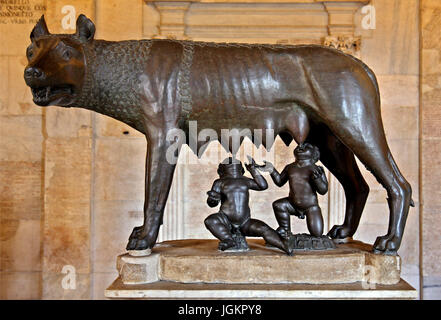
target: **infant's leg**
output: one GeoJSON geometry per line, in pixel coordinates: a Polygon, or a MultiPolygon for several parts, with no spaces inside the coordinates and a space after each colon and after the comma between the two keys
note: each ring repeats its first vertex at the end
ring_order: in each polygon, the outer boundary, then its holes
{"type": "Polygon", "coordinates": [[[217,238],[221,240],[220,247],[221,250],[225,250],[229,248],[234,246],[235,244],[230,228],[223,220],[220,214],[216,213],[211,215],[206,218],[204,222],[207,229],[217,238]]]}
{"type": "Polygon", "coordinates": [[[288,245],[284,243],[279,235],[275,230],[270,227],[265,223],[259,220],[255,219],[249,219],[241,228],[241,230],[244,234],[246,236],[256,237],[257,236],[264,238],[266,242],[284,251],[289,254],[292,254],[288,247],[288,245]]]}
{"type": "Polygon", "coordinates": [[[310,208],[309,208],[306,213],[307,226],[309,231],[312,236],[318,237],[322,236],[324,227],[323,224],[323,219],[320,207],[318,206],[314,206],[310,208]]]}
{"type": "Polygon", "coordinates": [[[284,234],[289,234],[291,230],[290,223],[290,215],[295,213],[295,210],[290,201],[289,198],[284,198],[274,201],[273,203],[273,208],[276,219],[279,225],[279,229],[277,230],[281,230],[284,234]]]}

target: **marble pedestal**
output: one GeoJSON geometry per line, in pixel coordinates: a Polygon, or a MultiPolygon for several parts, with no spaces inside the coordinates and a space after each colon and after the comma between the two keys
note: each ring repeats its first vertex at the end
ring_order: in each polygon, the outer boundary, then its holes
{"type": "Polygon", "coordinates": [[[163,242],[154,247],[151,254],[147,256],[133,256],[125,254],[118,257],[117,262],[118,278],[105,292],[106,297],[119,298],[268,298],[276,299],[291,298],[329,299],[360,298],[410,299],[418,297],[416,290],[400,279],[401,261],[399,256],[378,255],[371,253],[372,246],[355,241],[344,244],[338,244],[336,250],[314,251],[298,251],[291,257],[274,248],[266,247],[264,240],[247,240],[251,250],[247,252],[221,252],[217,250],[218,240],[180,240],[163,242]]]}

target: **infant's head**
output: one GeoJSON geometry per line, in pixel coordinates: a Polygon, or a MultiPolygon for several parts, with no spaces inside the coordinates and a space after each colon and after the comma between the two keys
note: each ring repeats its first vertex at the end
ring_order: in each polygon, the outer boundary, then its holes
{"type": "Polygon", "coordinates": [[[221,177],[228,174],[233,175],[243,175],[245,172],[241,162],[235,158],[229,157],[224,160],[219,164],[218,169],[217,171],[220,177],[221,177]]]}
{"type": "Polygon", "coordinates": [[[308,143],[304,143],[297,146],[294,151],[294,155],[296,159],[301,160],[311,160],[315,163],[320,159],[320,155],[319,148],[308,143]]]}

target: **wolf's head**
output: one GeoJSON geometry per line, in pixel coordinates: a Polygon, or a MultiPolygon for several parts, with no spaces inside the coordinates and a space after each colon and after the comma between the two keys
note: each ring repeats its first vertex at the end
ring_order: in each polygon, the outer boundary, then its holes
{"type": "Polygon", "coordinates": [[[34,103],[40,106],[46,106],[53,105],[69,107],[80,94],[85,80],[86,68],[86,61],[84,51],[84,47],[88,42],[93,40],[95,29],[93,22],[83,15],[79,15],[76,24],[77,29],[75,34],[62,34],[54,35],[50,34],[43,15],[35,26],[30,35],[31,43],[26,52],[28,63],[24,72],[24,77],[27,85],[31,88],[33,96],[34,103]]]}

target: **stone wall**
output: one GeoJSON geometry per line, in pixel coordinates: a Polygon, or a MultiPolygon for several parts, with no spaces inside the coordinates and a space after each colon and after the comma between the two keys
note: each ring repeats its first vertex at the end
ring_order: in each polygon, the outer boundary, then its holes
{"type": "MultiPolygon", "coordinates": [[[[61,11],[67,5],[75,6],[76,14],[83,13],[93,19],[97,27],[96,38],[115,40],[160,37],[190,38],[195,40],[288,43],[320,43],[343,34],[354,45],[353,52],[367,63],[377,74],[380,86],[384,124],[390,146],[400,169],[412,185],[416,207],[411,209],[402,246],[399,252],[403,259],[403,277],[428,297],[440,297],[439,288],[441,276],[436,258],[440,247],[437,197],[439,177],[435,169],[441,165],[437,151],[439,113],[437,109],[439,83],[439,46],[437,39],[441,9],[436,0],[421,0],[422,46],[422,92],[420,109],[420,34],[419,22],[420,0],[374,0],[370,2],[376,9],[376,28],[368,31],[362,28],[361,0],[349,3],[309,0],[285,1],[282,7],[268,1],[240,4],[233,0],[226,0],[221,4],[212,4],[202,1],[194,3],[177,3],[113,0],[29,0],[34,17],[20,23],[0,17],[0,42],[8,45],[0,45],[0,273],[0,298],[41,298],[46,299],[103,298],[104,289],[116,278],[115,257],[122,253],[132,228],[142,223],[144,168],[146,142],[143,136],[131,128],[110,118],[83,110],[62,109],[53,107],[42,109],[35,106],[23,80],[23,69],[26,64],[25,51],[34,22],[44,12],[51,32],[65,32],[60,24],[66,14],[61,11]],[[67,266],[72,266],[76,273],[76,286],[74,290],[62,288],[67,266]]],[[[216,177],[216,166],[212,164],[192,164],[196,157],[186,148],[181,157],[167,206],[160,239],[212,237],[203,226],[203,219],[211,212],[205,204],[205,192],[216,177]]],[[[372,190],[356,238],[370,243],[387,231],[388,211],[385,192],[368,172],[363,172],[372,190]]],[[[327,228],[343,221],[344,197],[337,183],[330,177],[332,189],[329,195],[320,198],[327,228]]],[[[268,192],[252,194],[253,216],[276,226],[270,203],[275,199],[286,196],[287,188],[277,189],[272,184],[268,192]]],[[[275,165],[280,168],[290,161],[294,143],[287,147],[280,141],[275,141],[275,165]]],[[[213,143],[202,160],[219,151],[219,146],[213,143]]],[[[307,228],[296,220],[293,226],[295,231],[302,232],[307,228]]]]}
{"type": "Polygon", "coordinates": [[[440,154],[441,144],[441,45],[439,37],[441,30],[441,2],[434,0],[423,0],[421,4],[421,33],[422,37],[421,46],[421,110],[420,114],[421,170],[422,201],[420,210],[422,211],[422,232],[420,236],[422,240],[422,250],[421,269],[423,297],[427,299],[440,299],[441,293],[441,267],[439,261],[441,253],[441,229],[441,190],[440,186],[441,178],[441,159],[440,154]]]}
{"type": "MultiPolygon", "coordinates": [[[[393,155],[401,171],[412,186],[415,208],[410,209],[403,241],[399,253],[403,257],[402,277],[416,288],[419,288],[420,271],[419,266],[420,249],[419,200],[419,31],[418,20],[419,2],[414,0],[375,0],[371,2],[376,8],[376,21],[377,25],[375,30],[362,31],[362,42],[361,57],[373,70],[376,74],[379,82],[382,104],[382,116],[388,142],[393,155]]],[[[387,233],[388,209],[386,192],[368,172],[361,165],[362,171],[369,184],[371,190],[366,207],[361,220],[361,224],[356,237],[372,244],[378,235],[387,233]]]]}
{"type": "MultiPolygon", "coordinates": [[[[32,101],[31,93],[26,88],[23,78],[23,69],[27,63],[24,52],[27,46],[29,30],[35,22],[31,18],[21,19],[10,19],[1,15],[0,20],[0,92],[0,273],[0,298],[30,298],[37,299],[41,297],[42,244],[43,240],[42,236],[44,161],[44,119],[42,109],[36,108],[32,101]]],[[[38,16],[44,12],[44,8],[38,8],[34,14],[38,16]]],[[[41,1],[36,2],[31,5],[46,4],[41,1]]],[[[0,12],[4,15],[5,9],[2,5],[0,12]]]]}

